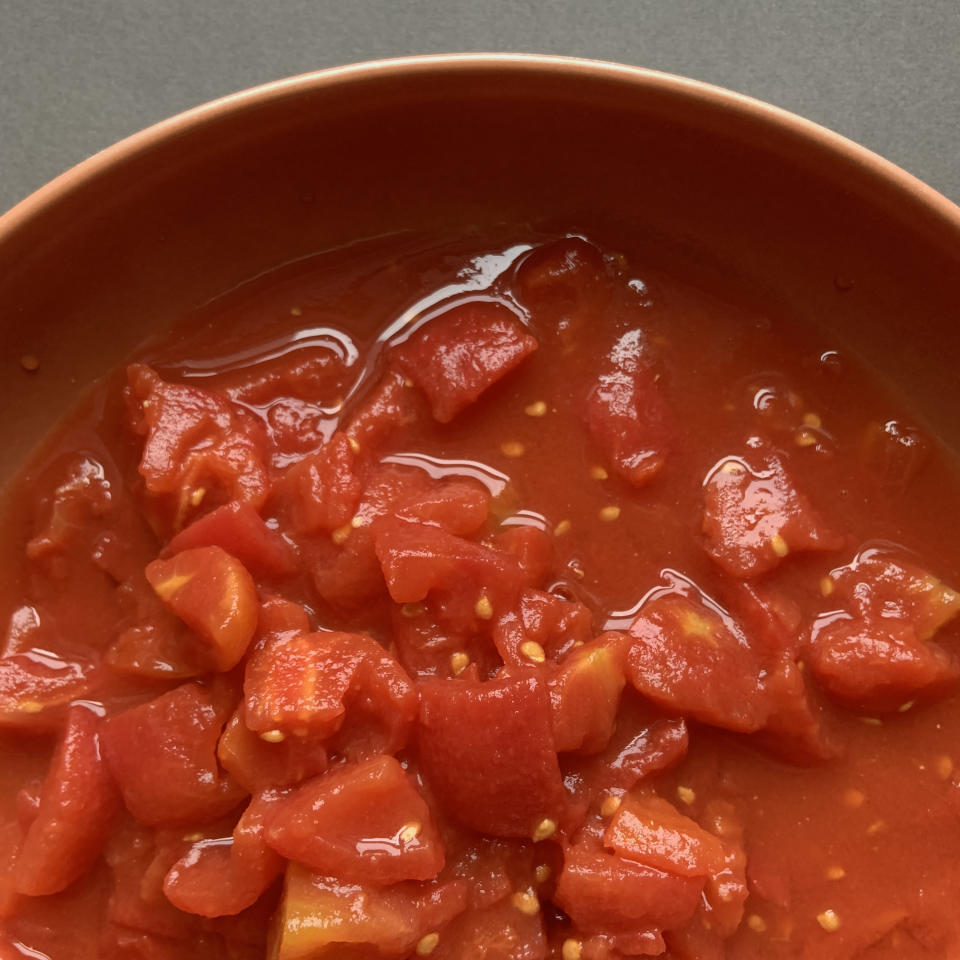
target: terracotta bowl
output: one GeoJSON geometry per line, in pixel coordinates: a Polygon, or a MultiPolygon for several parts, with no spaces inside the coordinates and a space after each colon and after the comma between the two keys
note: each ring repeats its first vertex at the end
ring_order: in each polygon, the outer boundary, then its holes
{"type": "Polygon", "coordinates": [[[0,325],[3,341],[3,480],[75,396],[146,336],[249,277],[322,249],[401,229],[444,233],[495,222],[552,222],[563,228],[618,227],[645,236],[651,256],[739,283],[798,319],[829,323],[840,344],[859,352],[908,393],[913,409],[950,445],[960,449],[960,209],[903,171],[839,136],[778,109],[701,83],[625,66],[539,56],[461,55],[397,60],[333,69],[260,87],[196,109],[137,134],[74,168],[0,218],[0,325]],[[24,353],[39,357],[40,369],[29,375],[17,363],[24,353]]]}

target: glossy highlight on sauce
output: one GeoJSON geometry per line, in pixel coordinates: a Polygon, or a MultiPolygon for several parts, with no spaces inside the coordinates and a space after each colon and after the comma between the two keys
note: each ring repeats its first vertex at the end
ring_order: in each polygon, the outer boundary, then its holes
{"type": "Polygon", "coordinates": [[[960,481],[934,439],[830,336],[828,326],[798,324],[648,264],[627,239],[509,232],[435,245],[410,237],[381,238],[284,267],[212,302],[118,370],[52,436],[8,492],[0,601],[6,630],[0,665],[0,955],[60,958],[400,958],[561,960],[945,957],[960,949],[960,658],[957,654],[960,554],[943,510],[960,495],[960,481]]]}

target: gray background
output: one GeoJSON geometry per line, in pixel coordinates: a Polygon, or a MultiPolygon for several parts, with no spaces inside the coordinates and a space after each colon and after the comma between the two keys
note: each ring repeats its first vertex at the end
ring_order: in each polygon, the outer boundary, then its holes
{"type": "Polygon", "coordinates": [[[867,145],[960,202],[960,0],[792,0],[671,0],[445,0],[0,0],[0,212],[73,164],[126,135],[190,106],[264,81],[346,62],[416,53],[479,50],[548,52],[610,59],[691,76],[755,96],[808,117],[867,145]]]}

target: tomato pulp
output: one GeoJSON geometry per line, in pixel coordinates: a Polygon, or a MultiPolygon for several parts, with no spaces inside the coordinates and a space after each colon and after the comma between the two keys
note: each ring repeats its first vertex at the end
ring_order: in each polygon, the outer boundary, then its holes
{"type": "Polygon", "coordinates": [[[208,306],[108,378],[56,433],[8,491],[1,599],[7,629],[0,664],[0,957],[111,958],[561,960],[948,957],[960,952],[960,722],[958,632],[960,550],[943,514],[960,490],[945,453],[826,331],[715,293],[608,241],[537,235],[478,250],[463,241],[433,248],[401,237],[331,253],[262,278],[208,306]]]}

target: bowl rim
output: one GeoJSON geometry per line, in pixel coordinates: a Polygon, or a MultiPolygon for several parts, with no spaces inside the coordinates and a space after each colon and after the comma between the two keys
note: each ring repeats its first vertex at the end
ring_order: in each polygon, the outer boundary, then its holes
{"type": "Polygon", "coordinates": [[[0,247],[35,217],[102,176],[108,170],[147,153],[158,143],[184,136],[215,119],[322,88],[330,88],[393,75],[513,71],[551,76],[578,76],[617,81],[656,92],[667,93],[753,121],[806,141],[809,145],[858,169],[865,179],[892,190],[913,207],[914,216],[921,209],[939,229],[955,233],[960,245],[960,206],[912,174],[864,146],[813,121],[758,99],[706,82],[648,68],[609,61],[550,54],[491,52],[414,55],[365,61],[321,69],[261,84],[202,103],[129,135],[71,167],[31,193],[0,216],[0,247]]]}

